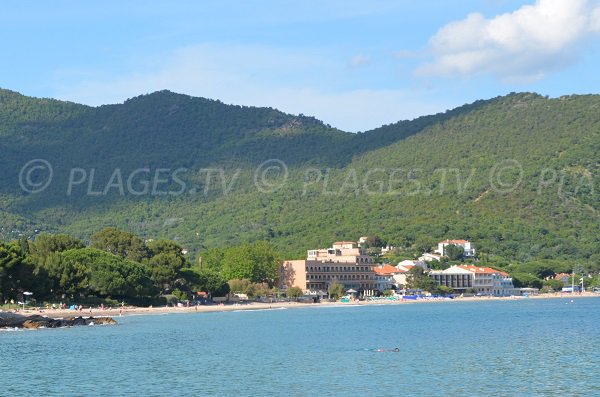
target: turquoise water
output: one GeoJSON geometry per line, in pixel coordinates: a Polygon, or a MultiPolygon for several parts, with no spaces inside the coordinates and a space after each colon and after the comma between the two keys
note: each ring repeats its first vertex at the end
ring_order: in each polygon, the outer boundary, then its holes
{"type": "Polygon", "coordinates": [[[600,366],[600,299],[556,299],[476,302],[449,302],[361,307],[322,307],[282,310],[119,317],[119,325],[28,331],[0,332],[0,396],[88,396],[182,396],[201,395],[224,396],[449,396],[600,396],[600,382],[597,377],[600,366]],[[390,349],[400,347],[401,352],[374,352],[377,348],[390,349]]]}

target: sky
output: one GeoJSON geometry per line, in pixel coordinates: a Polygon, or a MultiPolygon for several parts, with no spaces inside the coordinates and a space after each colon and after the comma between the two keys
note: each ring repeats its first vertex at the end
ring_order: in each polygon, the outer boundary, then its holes
{"type": "Polygon", "coordinates": [[[139,95],[165,89],[184,94],[215,99],[232,104],[273,107],[289,113],[314,116],[335,127],[352,132],[364,131],[397,121],[444,111],[476,100],[525,91],[556,97],[563,95],[600,93],[600,0],[396,0],[321,0],[109,1],[84,2],[56,0],[52,2],[9,0],[0,3],[1,60],[0,65],[0,87],[32,96],[56,98],[95,106],[116,103],[139,95]]]}

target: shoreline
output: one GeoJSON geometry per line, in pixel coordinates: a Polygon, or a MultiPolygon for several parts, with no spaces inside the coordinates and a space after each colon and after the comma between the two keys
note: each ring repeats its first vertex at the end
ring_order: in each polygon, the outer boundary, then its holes
{"type": "Polygon", "coordinates": [[[536,295],[527,297],[518,296],[504,297],[459,297],[452,299],[434,299],[402,300],[394,301],[390,300],[372,301],[334,302],[307,303],[299,302],[278,302],[268,303],[250,302],[242,304],[234,304],[222,305],[218,304],[183,307],[140,307],[128,306],[116,308],[108,308],[103,310],[96,308],[85,308],[81,311],[68,309],[20,310],[17,313],[27,316],[34,315],[40,315],[52,318],[80,317],[111,317],[115,318],[134,315],[143,315],[205,313],[237,311],[248,311],[305,308],[310,307],[345,307],[370,306],[449,302],[476,302],[534,300],[541,299],[565,299],[600,298],[600,294],[591,293],[573,294],[551,294],[536,295]]]}

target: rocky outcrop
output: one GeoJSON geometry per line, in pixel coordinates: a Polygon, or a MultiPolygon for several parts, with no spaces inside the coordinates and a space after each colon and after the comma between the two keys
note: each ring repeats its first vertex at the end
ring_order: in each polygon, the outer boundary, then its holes
{"type": "Polygon", "coordinates": [[[45,328],[55,328],[76,326],[109,324],[111,325],[118,324],[115,320],[109,317],[75,317],[57,318],[57,319],[39,315],[24,316],[19,314],[4,312],[0,312],[0,328],[26,328],[30,329],[45,328]]]}

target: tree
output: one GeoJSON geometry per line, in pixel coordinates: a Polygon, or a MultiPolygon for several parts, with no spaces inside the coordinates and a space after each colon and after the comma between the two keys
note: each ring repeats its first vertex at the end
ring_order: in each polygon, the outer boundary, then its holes
{"type": "Polygon", "coordinates": [[[563,282],[559,281],[561,280],[550,279],[549,280],[545,280],[543,283],[544,286],[549,288],[553,290],[554,291],[561,291],[564,286],[563,282]]]}
{"type": "Polygon", "coordinates": [[[444,259],[446,258],[442,258],[442,261],[437,261],[439,260],[434,259],[428,262],[428,265],[431,269],[436,270],[444,270],[450,267],[450,265],[444,259]]]}
{"type": "Polygon", "coordinates": [[[251,281],[247,279],[230,279],[228,282],[229,287],[231,292],[236,293],[240,293],[247,294],[247,291],[248,293],[250,287],[251,281]]]}
{"type": "Polygon", "coordinates": [[[437,285],[437,290],[436,292],[442,295],[449,295],[454,293],[454,290],[450,287],[443,285],[439,285],[438,287],[437,285]]]}
{"type": "Polygon", "coordinates": [[[514,286],[518,288],[526,287],[537,288],[542,288],[543,284],[542,280],[531,274],[527,273],[511,273],[511,277],[513,278],[514,286]]]}
{"type": "Polygon", "coordinates": [[[146,270],[141,264],[124,259],[112,254],[92,248],[69,250],[59,254],[61,258],[58,264],[61,271],[59,284],[67,293],[87,293],[104,297],[117,297],[122,298],[131,297],[150,296],[154,294],[151,281],[146,270]]]}
{"type": "Polygon", "coordinates": [[[217,272],[210,270],[204,270],[200,272],[201,285],[201,289],[207,292],[213,296],[223,296],[227,295],[230,291],[230,287],[226,280],[217,272]]]}
{"type": "Polygon", "coordinates": [[[295,299],[301,297],[303,294],[303,292],[301,288],[294,286],[290,287],[289,286],[286,290],[286,295],[288,298],[292,298],[295,299]]]}
{"type": "Polygon", "coordinates": [[[180,258],[183,262],[187,261],[183,253],[183,248],[177,243],[171,240],[163,239],[149,241],[146,245],[150,256],[154,256],[160,254],[171,254],[175,255],[180,258]]]}
{"type": "Polygon", "coordinates": [[[328,290],[329,296],[334,299],[337,299],[344,295],[345,291],[344,286],[336,281],[334,281],[329,285],[328,290]]]}
{"type": "Polygon", "coordinates": [[[444,252],[445,256],[451,261],[455,261],[460,260],[463,258],[464,254],[464,249],[458,245],[450,244],[446,246],[445,245],[444,252]]]}
{"type": "Polygon", "coordinates": [[[267,241],[260,241],[251,245],[246,243],[240,246],[230,248],[226,250],[223,256],[222,274],[225,279],[246,279],[258,283],[265,282],[272,286],[277,279],[278,275],[279,259],[272,246],[267,241]]]}
{"type": "Polygon", "coordinates": [[[86,263],[74,260],[69,260],[64,257],[62,252],[51,253],[46,259],[42,267],[47,278],[51,294],[58,297],[62,295],[73,295],[86,292],[89,285],[89,269],[86,263]]]}
{"type": "Polygon", "coordinates": [[[30,256],[36,260],[43,261],[46,257],[52,253],[61,252],[72,249],[77,249],[84,248],[85,244],[80,240],[65,234],[58,234],[54,235],[48,234],[41,234],[33,241],[29,241],[29,246],[30,256]]]}
{"type": "Polygon", "coordinates": [[[144,259],[150,256],[147,248],[145,244],[140,238],[133,234],[125,231],[114,228],[106,228],[103,230],[92,235],[92,247],[98,249],[117,255],[124,259],[128,259],[136,262],[140,262],[144,259]]]}
{"type": "Polygon", "coordinates": [[[203,270],[205,269],[219,272],[222,270],[222,266],[224,254],[224,250],[220,248],[212,248],[201,254],[201,269],[203,270]]]}
{"type": "Polygon", "coordinates": [[[181,271],[187,263],[186,259],[182,256],[172,252],[161,252],[156,255],[151,257],[146,263],[150,273],[150,276],[155,286],[162,291],[171,291],[180,276],[181,271]]]}
{"type": "Polygon", "coordinates": [[[386,241],[375,235],[370,235],[372,236],[368,236],[366,240],[366,244],[368,248],[378,248],[385,247],[386,245],[386,241]]]}
{"type": "Polygon", "coordinates": [[[407,280],[407,285],[408,289],[423,290],[423,291],[434,292],[438,287],[434,280],[428,276],[425,272],[421,266],[415,266],[408,271],[407,280]]]}
{"type": "Polygon", "coordinates": [[[32,286],[32,272],[33,268],[27,263],[18,243],[5,244],[0,241],[0,298],[5,299],[15,299],[19,293],[32,286]]]}

